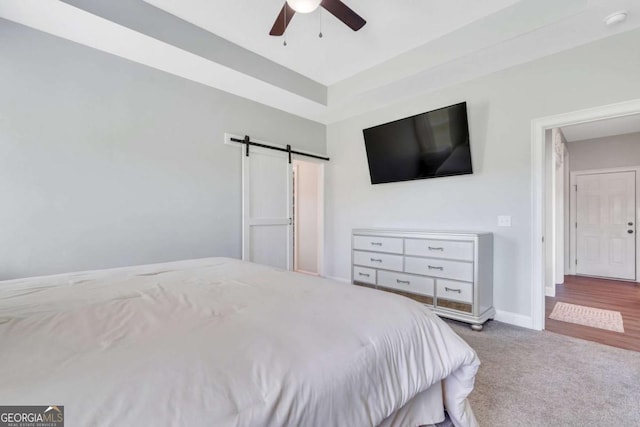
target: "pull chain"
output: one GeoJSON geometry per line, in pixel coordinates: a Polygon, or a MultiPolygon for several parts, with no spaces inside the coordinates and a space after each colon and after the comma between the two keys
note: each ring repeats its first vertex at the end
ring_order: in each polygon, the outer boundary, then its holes
{"type": "Polygon", "coordinates": [[[287,22],[286,16],[287,12],[287,6],[285,2],[284,13],[284,29],[283,33],[284,39],[283,46],[287,46],[286,36],[287,22]]]}
{"type": "Polygon", "coordinates": [[[321,38],[323,37],[322,28],[322,8],[318,8],[319,12],[319,23],[320,29],[318,37],[321,38]]]}

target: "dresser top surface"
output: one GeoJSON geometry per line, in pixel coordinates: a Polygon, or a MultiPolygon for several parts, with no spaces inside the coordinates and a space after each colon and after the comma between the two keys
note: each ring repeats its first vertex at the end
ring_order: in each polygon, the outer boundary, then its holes
{"type": "Polygon", "coordinates": [[[434,236],[464,236],[469,237],[487,235],[492,235],[492,232],[467,231],[453,230],[429,230],[407,229],[384,229],[362,228],[352,229],[352,235],[373,235],[378,236],[385,235],[403,237],[411,236],[418,237],[423,235],[434,236]]]}

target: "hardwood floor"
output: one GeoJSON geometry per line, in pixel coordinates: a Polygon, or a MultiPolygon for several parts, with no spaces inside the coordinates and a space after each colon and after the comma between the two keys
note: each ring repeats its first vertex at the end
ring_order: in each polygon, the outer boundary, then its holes
{"type": "Polygon", "coordinates": [[[636,283],[577,276],[565,276],[565,284],[556,286],[556,297],[546,297],[546,330],[557,333],[635,351],[640,351],[640,286],[636,283]],[[574,304],[609,310],[621,311],[625,332],[621,333],[548,319],[555,303],[559,301],[574,304]]]}

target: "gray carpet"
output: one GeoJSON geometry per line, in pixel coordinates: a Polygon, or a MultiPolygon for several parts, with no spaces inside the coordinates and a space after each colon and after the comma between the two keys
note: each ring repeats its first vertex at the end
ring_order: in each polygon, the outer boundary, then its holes
{"type": "Polygon", "coordinates": [[[493,321],[487,323],[483,332],[474,332],[465,324],[447,321],[450,326],[475,349],[482,362],[470,400],[481,427],[506,426],[577,426],[640,426],[640,353],[616,348],[547,332],[537,332],[493,321]]]}

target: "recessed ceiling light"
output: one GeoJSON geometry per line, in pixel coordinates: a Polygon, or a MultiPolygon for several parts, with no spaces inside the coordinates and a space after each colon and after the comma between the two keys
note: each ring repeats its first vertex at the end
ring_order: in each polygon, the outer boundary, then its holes
{"type": "Polygon", "coordinates": [[[617,24],[618,24],[626,20],[628,14],[627,11],[622,10],[624,11],[619,11],[611,14],[604,18],[604,22],[607,26],[611,26],[617,24]]]}

